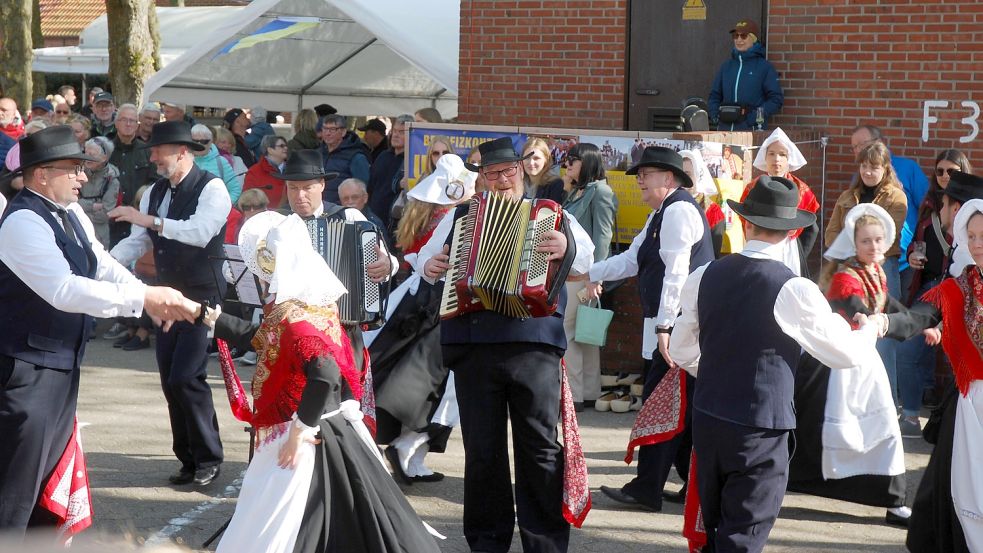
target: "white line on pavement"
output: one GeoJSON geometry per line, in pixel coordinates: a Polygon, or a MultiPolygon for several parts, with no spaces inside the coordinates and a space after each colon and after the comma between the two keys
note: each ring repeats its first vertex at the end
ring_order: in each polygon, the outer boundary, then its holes
{"type": "Polygon", "coordinates": [[[168,525],[148,537],[144,545],[146,548],[171,543],[173,537],[203,514],[217,506],[223,504],[225,499],[237,496],[241,487],[244,471],[242,471],[232,484],[226,487],[222,493],[213,497],[190,510],[168,521],[168,525]]]}

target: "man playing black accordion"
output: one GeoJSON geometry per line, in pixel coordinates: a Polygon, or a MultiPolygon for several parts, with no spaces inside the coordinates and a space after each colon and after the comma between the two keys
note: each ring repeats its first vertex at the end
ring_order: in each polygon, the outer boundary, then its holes
{"type": "MultiPolygon", "coordinates": [[[[515,318],[490,310],[473,311],[441,321],[441,339],[445,364],[454,371],[465,452],[464,532],[472,551],[508,551],[517,514],[523,551],[567,551],[569,538],[569,520],[579,526],[589,507],[585,468],[578,446],[572,446],[568,431],[576,426],[568,390],[563,403],[565,453],[557,441],[557,424],[561,415],[561,359],[566,348],[562,311],[566,302],[564,287],[560,281],[555,313],[541,317],[515,318]],[[515,497],[513,501],[508,459],[507,426],[510,415],[516,467],[515,497]],[[571,465],[576,465],[581,472],[571,478],[571,465]],[[565,487],[568,498],[564,505],[565,487]]],[[[481,165],[466,164],[484,177],[488,193],[516,201],[525,198],[523,165],[509,138],[501,138],[480,145],[481,165]]],[[[586,274],[593,260],[593,243],[575,219],[564,211],[562,230],[549,230],[538,236],[533,247],[552,263],[568,266],[573,275],[586,274]]],[[[425,278],[437,282],[451,267],[450,250],[453,234],[436,229],[435,238],[419,252],[425,278]]],[[[458,207],[454,220],[467,216],[468,205],[458,207]]],[[[452,224],[447,217],[442,224],[452,224]]]]}

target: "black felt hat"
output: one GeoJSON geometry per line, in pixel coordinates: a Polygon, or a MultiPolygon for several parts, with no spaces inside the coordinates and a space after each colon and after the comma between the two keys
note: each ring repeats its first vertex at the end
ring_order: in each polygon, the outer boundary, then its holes
{"type": "Polygon", "coordinates": [[[950,175],[950,181],[947,187],[943,190],[943,194],[948,196],[962,204],[974,199],[983,199],[983,177],[976,176],[971,174],[959,171],[953,171],[950,175]]]}
{"type": "Polygon", "coordinates": [[[501,163],[522,161],[524,159],[531,156],[532,152],[525,156],[519,155],[515,152],[511,138],[507,137],[503,137],[482,143],[478,146],[478,150],[481,156],[481,164],[464,163],[468,170],[477,172],[483,167],[501,163]]]}
{"type": "Polygon", "coordinates": [[[683,158],[679,153],[670,148],[658,146],[650,146],[645,148],[640,161],[626,171],[626,175],[637,175],[639,169],[643,167],[653,167],[670,171],[681,179],[685,188],[691,188],[693,184],[692,180],[683,168],[683,158]]]}
{"type": "Polygon", "coordinates": [[[24,169],[46,163],[61,160],[70,159],[82,161],[95,161],[95,159],[85,154],[82,147],[75,138],[72,128],[66,125],[58,125],[41,130],[20,140],[20,169],[22,173],[24,169]]]}
{"type": "Polygon", "coordinates": [[[766,229],[783,231],[801,228],[811,225],[817,220],[815,214],[798,208],[799,201],[799,194],[798,187],[791,181],[785,178],[762,175],[748,194],[744,202],[740,203],[733,200],[728,200],[728,204],[731,208],[745,219],[755,225],[766,229]]]}
{"type": "Polygon", "coordinates": [[[185,121],[167,121],[156,124],[152,129],[150,140],[142,146],[148,148],[152,146],[156,146],[169,144],[184,145],[195,151],[202,151],[206,149],[206,146],[198,143],[193,140],[191,134],[191,125],[185,121]]]}
{"type": "Polygon", "coordinates": [[[281,172],[273,173],[272,177],[287,181],[301,181],[317,179],[324,179],[329,180],[338,176],[338,172],[332,172],[326,173],[323,168],[323,158],[319,150],[309,149],[291,152],[283,167],[281,172]]]}

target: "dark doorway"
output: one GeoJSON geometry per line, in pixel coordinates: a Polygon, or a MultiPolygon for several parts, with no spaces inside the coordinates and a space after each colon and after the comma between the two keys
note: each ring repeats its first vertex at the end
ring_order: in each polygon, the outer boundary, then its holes
{"type": "Polygon", "coordinates": [[[682,102],[690,96],[707,97],[714,77],[720,66],[729,56],[733,43],[728,32],[740,18],[754,19],[761,25],[763,34],[767,35],[765,17],[765,0],[631,0],[629,10],[629,30],[628,129],[633,130],[675,130],[682,102]]]}

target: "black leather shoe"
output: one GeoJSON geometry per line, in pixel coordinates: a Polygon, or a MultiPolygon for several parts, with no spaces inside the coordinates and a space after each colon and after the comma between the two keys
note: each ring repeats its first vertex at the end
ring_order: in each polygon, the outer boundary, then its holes
{"type": "Polygon", "coordinates": [[[663,491],[663,500],[673,503],[681,504],[685,503],[687,488],[685,484],[678,492],[663,491]]]}
{"type": "Polygon", "coordinates": [[[121,346],[122,351],[134,351],[149,348],[150,344],[149,336],[141,340],[138,336],[134,335],[129,341],[121,346]]]}
{"type": "Polygon", "coordinates": [[[201,468],[195,471],[193,481],[196,486],[206,486],[211,483],[220,474],[220,465],[215,465],[209,467],[201,468]]]}
{"type": "Polygon", "coordinates": [[[437,482],[442,481],[446,476],[442,473],[438,472],[434,472],[429,475],[419,475],[410,477],[412,482],[426,482],[424,483],[437,482]]]}
{"type": "Polygon", "coordinates": [[[179,471],[171,475],[168,479],[171,484],[178,485],[190,484],[195,479],[195,472],[193,469],[181,468],[179,471]]]}
{"type": "Polygon", "coordinates": [[[601,485],[600,491],[610,498],[622,504],[659,513],[661,510],[661,506],[655,507],[639,502],[637,499],[625,492],[620,488],[613,488],[601,485]]]}
{"type": "Polygon", "coordinates": [[[902,527],[907,528],[909,524],[909,517],[904,517],[894,513],[890,511],[886,511],[885,521],[887,524],[902,527]]]}
{"type": "Polygon", "coordinates": [[[399,480],[408,485],[412,485],[413,481],[403,470],[400,464],[398,453],[395,447],[390,446],[386,448],[384,454],[390,465],[394,474],[398,476],[399,480]]]}
{"type": "Polygon", "coordinates": [[[115,348],[121,348],[131,341],[133,339],[137,337],[134,335],[125,334],[125,335],[114,341],[113,346],[115,348]]]}

